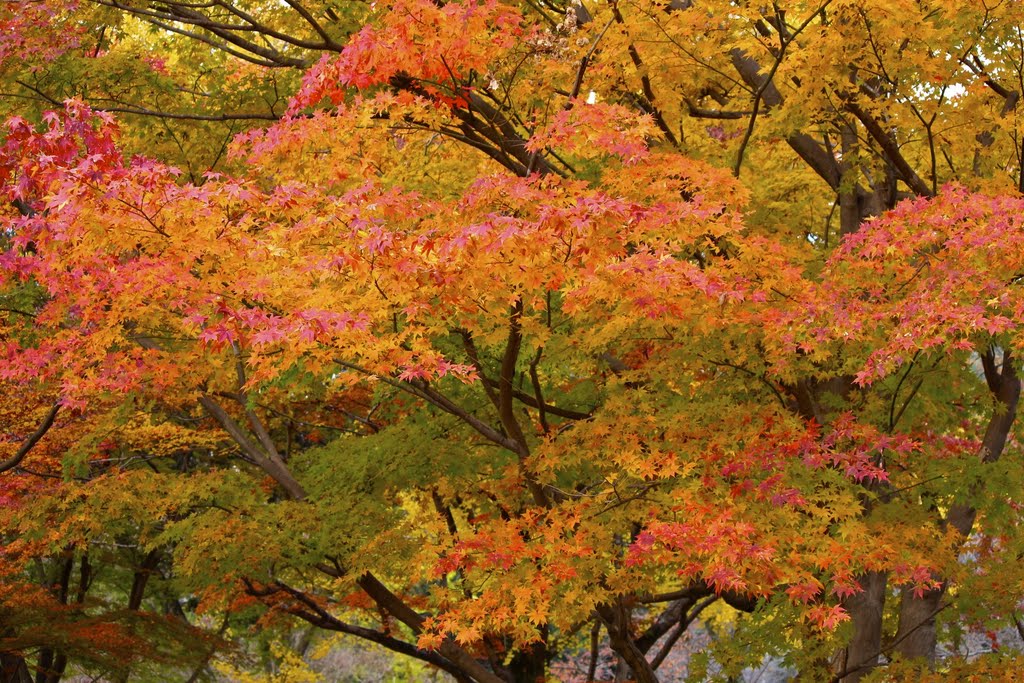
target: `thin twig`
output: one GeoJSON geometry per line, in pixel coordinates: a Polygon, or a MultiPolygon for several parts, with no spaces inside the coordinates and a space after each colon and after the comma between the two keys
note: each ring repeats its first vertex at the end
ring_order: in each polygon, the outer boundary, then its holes
{"type": "Polygon", "coordinates": [[[827,0],[816,10],[787,38],[780,33],[780,49],[769,72],[765,77],[755,92],[753,98],[753,109],[743,138],[739,148],[733,170],[733,175],[738,177],[741,169],[746,148],[753,133],[763,94],[772,83],[775,75],[782,62],[789,45],[810,25],[813,20],[831,4],[832,0],[827,0]]]}

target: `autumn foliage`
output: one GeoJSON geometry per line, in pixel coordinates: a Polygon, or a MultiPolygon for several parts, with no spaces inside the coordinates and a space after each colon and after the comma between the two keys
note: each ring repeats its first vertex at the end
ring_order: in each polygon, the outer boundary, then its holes
{"type": "Polygon", "coordinates": [[[260,655],[299,667],[292,645],[342,633],[467,682],[597,680],[599,653],[608,651],[618,680],[677,681],[666,660],[686,632],[713,635],[686,663],[690,680],[731,679],[768,658],[803,681],[1004,679],[1023,664],[1004,634],[1022,624],[1021,450],[1013,435],[1024,332],[1024,178],[1019,114],[1022,9],[1017,3],[833,2],[762,6],[712,0],[612,3],[397,0],[340,8],[333,3],[131,3],[12,2],[0,10],[4,126],[0,135],[0,394],[0,530],[0,667],[4,681],[52,683],[81,672],[116,680],[206,680],[219,668],[257,670],[260,655]],[[992,652],[971,658],[961,644],[980,633],[992,652]]]}

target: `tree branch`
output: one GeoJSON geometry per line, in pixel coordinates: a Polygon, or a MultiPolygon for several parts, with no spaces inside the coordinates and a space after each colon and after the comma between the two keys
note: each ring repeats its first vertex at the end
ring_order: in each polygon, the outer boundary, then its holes
{"type": "Polygon", "coordinates": [[[741,169],[745,151],[753,132],[763,95],[768,88],[772,85],[774,77],[784,58],[787,50],[792,41],[810,25],[813,20],[831,4],[832,0],[826,0],[823,4],[808,16],[808,18],[789,35],[779,32],[780,47],[776,55],[771,68],[758,87],[753,96],[753,110],[739,148],[737,152],[737,157],[733,169],[733,175],[738,177],[741,169]]]}
{"type": "Polygon", "coordinates": [[[343,622],[326,610],[312,597],[278,580],[273,583],[308,609],[288,609],[289,612],[320,628],[348,634],[380,645],[394,652],[421,660],[445,671],[462,681],[468,680],[462,671],[448,659],[436,653],[419,648],[412,644],[371,629],[343,622]]]}
{"type": "MultiPolygon", "coordinates": [[[[375,602],[409,627],[417,635],[423,631],[423,618],[397,597],[369,572],[358,578],[357,583],[375,602]]],[[[449,637],[444,639],[439,649],[440,653],[455,664],[464,672],[480,683],[505,683],[499,676],[485,668],[449,637]]]]}
{"type": "Polygon", "coordinates": [[[903,156],[894,137],[883,129],[879,122],[849,96],[845,100],[845,106],[864,126],[869,135],[881,148],[886,158],[898,172],[901,178],[916,195],[927,197],[935,196],[931,187],[920,178],[903,156]]]}
{"type": "Polygon", "coordinates": [[[24,458],[49,430],[53,426],[56,416],[62,406],[58,401],[51,408],[35,431],[28,437],[25,440],[13,456],[0,464],[0,473],[10,470],[18,466],[24,458]]]}
{"type": "MultiPolygon", "coordinates": [[[[805,133],[794,133],[787,138],[787,143],[832,189],[839,190],[841,182],[841,174],[839,166],[834,156],[820,143],[805,133]]],[[[734,67],[746,84],[756,90],[761,89],[760,67],[755,60],[736,48],[730,53],[734,67]]],[[[783,101],[781,94],[773,83],[769,81],[759,96],[767,110],[780,105],[783,101]]]]}

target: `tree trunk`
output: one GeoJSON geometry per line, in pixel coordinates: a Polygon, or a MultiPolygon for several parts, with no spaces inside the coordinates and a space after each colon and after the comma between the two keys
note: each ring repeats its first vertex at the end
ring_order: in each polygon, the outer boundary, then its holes
{"type": "Polygon", "coordinates": [[[32,683],[32,678],[28,668],[23,657],[9,652],[0,653],[0,683],[32,683]]]}
{"type": "Polygon", "coordinates": [[[917,598],[910,589],[904,589],[901,599],[898,631],[894,643],[893,650],[905,659],[923,659],[931,665],[935,659],[937,636],[935,618],[941,608],[942,599],[945,594],[945,586],[926,592],[917,598]]]}
{"type": "Polygon", "coordinates": [[[884,603],[886,595],[887,574],[881,572],[869,572],[858,578],[863,591],[847,599],[845,605],[853,624],[854,634],[846,648],[839,652],[834,665],[835,672],[841,683],[856,683],[868,674],[877,665],[881,651],[881,643],[884,603]]]}
{"type": "Polygon", "coordinates": [[[548,653],[545,632],[543,640],[519,651],[513,656],[506,668],[515,683],[544,683],[547,673],[546,669],[548,653]]]}
{"type": "Polygon", "coordinates": [[[598,613],[605,624],[608,634],[611,648],[632,671],[632,679],[638,683],[659,683],[658,677],[644,655],[637,647],[630,634],[629,610],[619,599],[614,605],[604,605],[597,608],[598,613]]]}
{"type": "MultiPolygon", "coordinates": [[[[1009,350],[1004,350],[1001,367],[997,367],[994,349],[989,349],[981,358],[987,384],[996,401],[996,408],[986,428],[979,457],[983,463],[993,462],[1001,456],[1015,418],[1021,390],[1021,381],[1017,375],[1012,356],[1009,350]]],[[[916,598],[910,590],[905,590],[901,598],[899,626],[893,649],[905,659],[922,659],[930,664],[935,661],[937,641],[935,618],[941,609],[947,586],[944,582],[941,587],[927,592],[916,598]]],[[[971,534],[976,517],[976,510],[968,504],[959,503],[951,506],[942,524],[955,528],[964,540],[971,534]]]]}
{"type": "Polygon", "coordinates": [[[156,569],[161,558],[159,550],[155,549],[148,553],[141,564],[137,569],[134,575],[127,605],[128,610],[137,611],[141,609],[142,602],[145,594],[145,590],[150,577],[156,569]]]}

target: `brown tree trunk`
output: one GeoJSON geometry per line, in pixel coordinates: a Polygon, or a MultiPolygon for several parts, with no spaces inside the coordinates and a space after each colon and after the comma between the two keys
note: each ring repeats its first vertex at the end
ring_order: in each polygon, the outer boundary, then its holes
{"type": "Polygon", "coordinates": [[[878,663],[882,647],[881,642],[884,606],[886,594],[887,575],[883,572],[870,572],[863,575],[858,579],[863,591],[847,599],[844,605],[850,615],[854,631],[853,636],[847,647],[838,653],[834,666],[835,673],[841,683],[856,683],[868,674],[878,663]]]}
{"type": "Polygon", "coordinates": [[[0,683],[32,683],[32,678],[24,658],[19,655],[10,652],[0,653],[0,683]]]}
{"type": "Polygon", "coordinates": [[[547,634],[545,633],[541,641],[519,651],[514,655],[506,667],[514,683],[543,683],[547,678],[547,659],[548,655],[547,644],[547,634]]]}
{"type": "MultiPolygon", "coordinates": [[[[35,683],[57,683],[61,678],[66,660],[60,652],[52,647],[44,647],[39,652],[37,661],[35,683]]],[[[53,588],[54,597],[62,606],[68,603],[70,579],[74,562],[74,556],[69,556],[62,561],[59,567],[58,579],[53,588]]]]}
{"type": "Polygon", "coordinates": [[[935,617],[941,609],[942,600],[945,594],[945,585],[941,588],[926,592],[920,597],[914,596],[911,590],[905,589],[901,596],[898,630],[893,645],[893,650],[906,659],[923,659],[930,664],[934,663],[937,643],[937,635],[935,617]]]}
{"type": "Polygon", "coordinates": [[[127,604],[127,608],[132,611],[136,611],[140,610],[145,593],[145,590],[150,577],[156,569],[160,560],[160,552],[155,549],[148,553],[142,563],[135,572],[127,604]]]}
{"type": "MultiPolygon", "coordinates": [[[[995,410],[987,426],[979,456],[980,461],[987,463],[996,461],[1004,450],[1016,413],[1021,390],[1021,382],[1015,370],[1013,357],[1008,350],[1004,351],[1001,366],[997,368],[994,350],[990,349],[981,357],[987,383],[997,403],[995,410]]],[[[900,620],[893,649],[905,659],[922,659],[930,664],[935,661],[937,641],[935,618],[942,608],[947,586],[944,582],[941,587],[927,592],[916,598],[910,590],[905,590],[901,599],[900,620]]],[[[964,540],[972,531],[977,511],[971,506],[960,503],[951,506],[943,524],[954,527],[964,540]]]]}
{"type": "Polygon", "coordinates": [[[630,632],[629,610],[620,599],[614,605],[605,605],[598,607],[597,611],[605,625],[608,633],[611,648],[632,671],[632,679],[638,683],[659,683],[659,679],[650,664],[635,643],[630,632]]]}
{"type": "MultiPolygon", "coordinates": [[[[147,554],[135,572],[129,594],[127,605],[129,611],[140,611],[149,579],[158,566],[161,556],[158,549],[154,549],[147,554]]],[[[130,668],[126,668],[115,676],[115,680],[119,683],[127,683],[131,673],[130,668]]]]}

